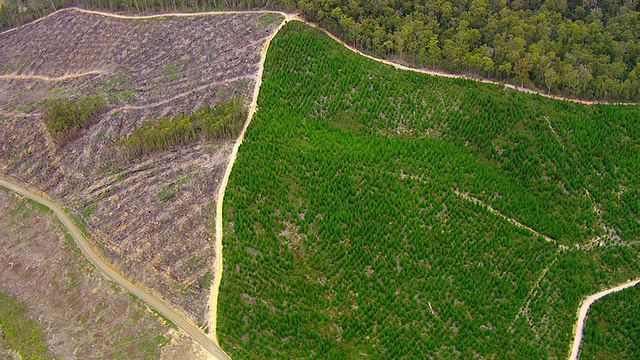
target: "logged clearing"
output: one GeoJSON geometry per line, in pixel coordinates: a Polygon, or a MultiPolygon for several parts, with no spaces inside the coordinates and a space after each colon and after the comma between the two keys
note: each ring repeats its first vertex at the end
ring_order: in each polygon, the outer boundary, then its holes
{"type": "Polygon", "coordinates": [[[28,201],[8,191],[0,189],[0,253],[3,260],[0,264],[0,292],[24,304],[24,316],[36,324],[45,336],[35,343],[33,334],[15,326],[15,319],[1,327],[3,334],[0,344],[0,358],[6,352],[15,351],[23,356],[30,353],[29,349],[49,349],[48,353],[39,350],[38,355],[47,358],[132,358],[159,358],[161,349],[171,340],[173,332],[141,302],[133,298],[95,271],[86,260],[62,225],[49,210],[33,202],[28,201]]]}
{"type": "Polygon", "coordinates": [[[107,258],[126,273],[183,310],[195,323],[203,323],[213,272],[214,250],[212,221],[215,209],[215,197],[231,151],[232,141],[199,141],[133,159],[125,156],[120,140],[150,120],[189,114],[223,100],[240,97],[246,106],[250,101],[264,43],[281,21],[281,16],[267,13],[125,19],[70,10],[56,13],[37,22],[0,35],[0,139],[0,172],[20,179],[53,195],[70,207],[98,243],[107,258]],[[107,107],[95,122],[77,132],[69,141],[59,142],[48,133],[43,118],[49,99],[79,99],[88,96],[102,98],[107,107]]]}

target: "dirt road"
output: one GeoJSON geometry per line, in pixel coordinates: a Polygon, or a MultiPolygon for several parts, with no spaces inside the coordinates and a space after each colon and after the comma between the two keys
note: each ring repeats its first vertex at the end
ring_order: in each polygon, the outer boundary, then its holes
{"type": "Polygon", "coordinates": [[[63,211],[62,207],[51,200],[49,196],[38,190],[29,187],[16,181],[0,175],[0,186],[46,206],[53,211],[68,231],[82,252],[92,265],[106,277],[115,282],[146,303],[153,309],[171,321],[217,359],[230,359],[216,344],[193,323],[162,300],[134,284],[124,277],[99,255],[91,246],[71,217],[63,211]]]}
{"type": "Polygon", "coordinates": [[[571,347],[570,360],[577,360],[583,335],[583,331],[587,313],[591,305],[597,300],[609,294],[620,291],[627,288],[632,287],[640,283],[640,278],[638,279],[632,280],[607,290],[588,296],[582,303],[578,311],[578,319],[574,327],[574,339],[571,347]]]}
{"type": "Polygon", "coordinates": [[[245,132],[248,127],[257,108],[257,101],[262,80],[262,76],[267,52],[271,41],[283,26],[289,21],[296,18],[293,16],[284,14],[284,20],[280,25],[269,37],[265,43],[261,52],[261,58],[259,64],[259,68],[255,78],[255,84],[252,99],[245,122],[233,147],[229,162],[219,188],[216,204],[215,231],[215,253],[214,278],[209,303],[209,320],[210,336],[217,342],[217,302],[223,267],[222,244],[223,232],[222,213],[224,196],[229,177],[233,167],[239,148],[243,141],[245,132]]]}

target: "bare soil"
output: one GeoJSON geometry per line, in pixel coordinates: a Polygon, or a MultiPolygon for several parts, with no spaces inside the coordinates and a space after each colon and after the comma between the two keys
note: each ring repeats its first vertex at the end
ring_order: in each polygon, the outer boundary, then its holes
{"type": "Polygon", "coordinates": [[[0,290],[25,303],[28,317],[37,323],[44,332],[49,349],[59,357],[66,359],[158,358],[163,345],[169,342],[172,337],[168,328],[139,301],[134,299],[93,270],[64,230],[63,226],[52,214],[8,191],[0,190],[0,280],[0,290]]]}
{"type": "Polygon", "coordinates": [[[0,172],[18,178],[55,196],[86,222],[88,231],[99,244],[105,256],[129,275],[183,310],[197,323],[203,323],[215,257],[212,222],[215,210],[215,198],[231,152],[232,142],[200,143],[170,150],[131,162],[124,162],[118,141],[136,126],[154,118],[192,112],[196,109],[235,96],[241,96],[249,105],[260,60],[260,53],[267,38],[280,23],[274,14],[225,14],[205,16],[156,18],[135,20],[109,17],[75,11],[62,11],[30,25],[0,35],[0,172]],[[41,117],[43,99],[97,95],[107,98],[110,110],[94,125],[69,144],[56,145],[47,132],[41,117]]]}

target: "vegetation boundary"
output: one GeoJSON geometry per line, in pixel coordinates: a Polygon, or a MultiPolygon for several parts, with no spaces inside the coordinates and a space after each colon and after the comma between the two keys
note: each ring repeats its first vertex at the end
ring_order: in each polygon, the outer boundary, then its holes
{"type": "Polygon", "coordinates": [[[222,242],[223,234],[223,223],[222,219],[223,211],[223,202],[226,189],[231,172],[237,156],[238,150],[243,141],[245,133],[257,109],[257,101],[262,81],[262,78],[266,56],[271,41],[285,24],[290,21],[297,17],[282,13],[279,13],[284,15],[284,19],[280,24],[267,39],[262,49],[261,54],[258,71],[255,77],[255,83],[252,98],[245,122],[232,149],[229,161],[220,185],[216,201],[215,230],[215,253],[214,276],[209,299],[209,310],[208,319],[210,336],[218,345],[217,332],[217,306],[223,268],[222,242]]]}
{"type": "Polygon", "coordinates": [[[597,104],[620,105],[638,105],[639,103],[612,102],[592,100],[579,99],[547,94],[531,89],[511,84],[503,83],[482,78],[469,77],[465,75],[457,74],[449,72],[410,67],[395,62],[380,58],[367,54],[348,44],[332,33],[316,24],[302,19],[296,14],[296,20],[302,21],[308,25],[321,30],[329,36],[351,51],[368,58],[381,63],[392,66],[397,69],[417,72],[437,76],[449,78],[472,80],[478,82],[504,86],[505,90],[506,88],[526,93],[539,95],[548,98],[573,102],[589,105],[597,104]]]}

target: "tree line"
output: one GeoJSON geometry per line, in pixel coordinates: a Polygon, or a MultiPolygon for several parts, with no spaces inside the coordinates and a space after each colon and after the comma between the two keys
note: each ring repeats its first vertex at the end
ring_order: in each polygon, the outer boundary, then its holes
{"type": "Polygon", "coordinates": [[[482,77],[573,97],[619,101],[638,101],[640,97],[640,31],[636,25],[640,20],[640,3],[599,1],[447,0],[408,1],[388,0],[374,2],[351,0],[299,0],[298,5],[301,12],[310,20],[315,21],[357,47],[382,57],[396,58],[414,65],[482,77]]]}
{"type": "Polygon", "coordinates": [[[418,66],[487,78],[556,94],[582,98],[615,101],[640,101],[640,30],[636,25],[640,20],[640,2],[585,0],[581,1],[469,0],[383,0],[374,2],[362,0],[92,0],[33,0],[26,2],[9,0],[0,9],[0,29],[16,26],[61,7],[78,6],[95,9],[141,13],[179,11],[201,11],[215,9],[250,9],[263,8],[292,11],[296,8],[309,20],[316,22],[358,48],[381,57],[390,58],[418,66]]]}
{"type": "Polygon", "coordinates": [[[219,101],[213,107],[207,106],[202,108],[190,115],[176,115],[171,118],[164,117],[146,122],[139,126],[135,127],[131,133],[122,138],[120,143],[124,146],[124,150],[127,157],[134,158],[180,145],[194,142],[201,139],[210,140],[218,140],[231,139],[238,134],[246,118],[247,112],[240,97],[219,101]]]}

